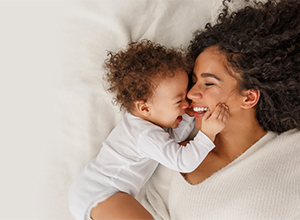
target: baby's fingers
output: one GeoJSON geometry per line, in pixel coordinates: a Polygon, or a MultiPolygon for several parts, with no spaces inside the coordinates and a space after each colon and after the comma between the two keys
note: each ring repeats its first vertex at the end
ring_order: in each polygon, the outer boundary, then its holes
{"type": "Polygon", "coordinates": [[[223,122],[227,122],[227,121],[229,117],[229,108],[224,104],[220,104],[222,105],[221,110],[219,115],[219,119],[223,122]]]}
{"type": "Polygon", "coordinates": [[[220,114],[221,114],[222,110],[221,104],[218,104],[213,112],[211,116],[211,118],[217,118],[215,119],[219,118],[220,114]]]}
{"type": "Polygon", "coordinates": [[[209,108],[205,113],[203,117],[203,120],[207,120],[210,116],[211,118],[211,112],[209,108]]]}

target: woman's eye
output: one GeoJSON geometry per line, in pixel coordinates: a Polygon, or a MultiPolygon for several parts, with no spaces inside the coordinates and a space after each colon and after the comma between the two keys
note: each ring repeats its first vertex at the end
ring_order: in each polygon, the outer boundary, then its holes
{"type": "Polygon", "coordinates": [[[211,83],[205,83],[205,86],[213,86],[215,84],[211,83]]]}

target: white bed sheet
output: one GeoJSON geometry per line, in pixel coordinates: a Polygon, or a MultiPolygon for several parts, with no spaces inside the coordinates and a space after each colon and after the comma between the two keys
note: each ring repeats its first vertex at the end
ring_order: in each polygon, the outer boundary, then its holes
{"type": "Polygon", "coordinates": [[[212,20],[221,4],[221,0],[103,0],[99,1],[0,1],[1,50],[0,54],[1,60],[1,107],[1,173],[0,202],[1,208],[0,219],[47,219],[64,220],[71,219],[67,205],[67,197],[69,186],[76,175],[99,151],[102,142],[121,118],[122,114],[117,106],[111,104],[111,94],[106,93],[102,81],[103,70],[102,65],[108,50],[117,50],[126,46],[128,42],[146,38],[168,46],[187,46],[192,36],[193,31],[201,27],[207,22],[212,20]]]}

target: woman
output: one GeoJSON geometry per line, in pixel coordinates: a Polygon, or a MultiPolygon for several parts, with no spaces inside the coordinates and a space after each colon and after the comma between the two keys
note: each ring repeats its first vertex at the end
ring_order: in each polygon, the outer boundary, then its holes
{"type": "MultiPolygon", "coordinates": [[[[213,110],[213,106],[219,102],[224,103],[230,108],[230,117],[224,130],[219,133],[214,142],[216,146],[203,162],[193,173],[181,174],[159,167],[155,174],[144,188],[143,194],[138,197],[142,203],[156,219],[292,219],[300,219],[300,59],[300,1],[285,0],[276,2],[271,0],[265,3],[254,4],[231,14],[224,0],[225,9],[218,19],[218,23],[212,27],[209,23],[205,30],[196,32],[194,38],[189,47],[189,56],[195,63],[192,77],[193,85],[188,94],[192,108],[207,107],[213,110]]],[[[200,129],[204,112],[193,112],[196,119],[195,126],[200,129]]]]}

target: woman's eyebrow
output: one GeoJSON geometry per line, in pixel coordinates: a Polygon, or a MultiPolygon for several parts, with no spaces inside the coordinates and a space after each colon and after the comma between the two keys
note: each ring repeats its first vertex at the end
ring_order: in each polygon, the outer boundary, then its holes
{"type": "Polygon", "coordinates": [[[221,79],[215,75],[210,73],[202,73],[201,76],[202,78],[206,78],[210,77],[214,78],[219,81],[221,81],[221,79]]]}

